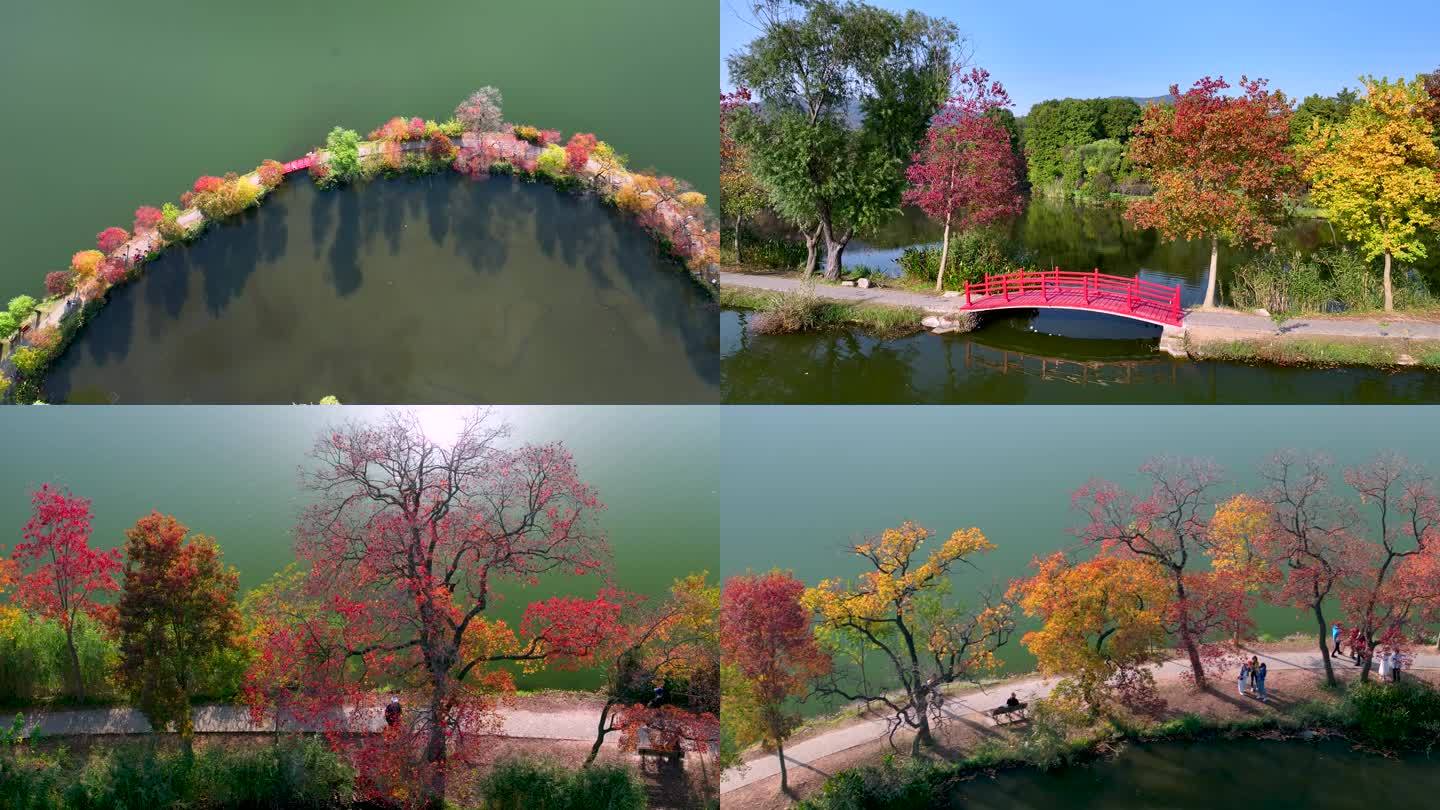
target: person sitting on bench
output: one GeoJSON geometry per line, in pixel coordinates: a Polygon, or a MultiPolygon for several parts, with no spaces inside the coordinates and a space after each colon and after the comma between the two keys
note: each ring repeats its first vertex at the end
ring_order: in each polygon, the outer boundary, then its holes
{"type": "Polygon", "coordinates": [[[1016,693],[1012,692],[1012,693],[1007,700],[1005,705],[1006,709],[1013,711],[1021,707],[1022,703],[1017,698],[1016,693]]]}

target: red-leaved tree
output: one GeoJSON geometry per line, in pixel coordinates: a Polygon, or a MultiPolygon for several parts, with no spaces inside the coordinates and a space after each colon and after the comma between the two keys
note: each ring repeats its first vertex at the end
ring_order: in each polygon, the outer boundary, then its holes
{"type": "Polygon", "coordinates": [[[1221,78],[1204,77],[1183,94],[1172,84],[1173,105],[1153,104],[1147,107],[1129,145],[1130,161],[1150,174],[1155,195],[1129,204],[1125,216],[1140,227],[1159,229],[1166,239],[1209,239],[1211,254],[1204,306],[1215,306],[1219,242],[1269,245],[1289,199],[1299,190],[1300,180],[1294,158],[1289,150],[1291,106],[1283,94],[1266,89],[1267,81],[1240,79],[1241,95],[1232,97],[1221,94],[1231,86],[1221,78]]]}
{"type": "Polygon", "coordinates": [[[130,234],[122,228],[112,226],[101,231],[97,236],[97,246],[100,251],[107,254],[112,253],[129,240],[130,234]]]}
{"type": "Polygon", "coordinates": [[[384,686],[411,693],[414,706],[403,732],[351,740],[347,749],[361,771],[376,775],[363,786],[391,801],[403,799],[406,804],[438,808],[443,804],[449,764],[468,762],[476,734],[494,725],[493,694],[514,689],[510,673],[495,664],[514,661],[529,667],[588,661],[613,630],[621,606],[604,590],[596,599],[556,598],[530,605],[517,633],[503,621],[486,618],[502,582],[535,586],[546,573],[581,575],[604,569],[609,549],[594,520],[602,506],[593,489],[581,479],[570,455],[560,444],[505,446],[509,428],[481,412],[467,419],[454,443],[442,444],[426,436],[416,414],[393,412],[377,423],[351,423],[318,439],[302,482],[313,499],[297,526],[297,555],[308,570],[293,598],[274,600],[284,614],[271,618],[257,640],[264,652],[246,691],[252,700],[274,703],[277,692],[289,692],[283,703],[296,719],[324,723],[338,746],[345,746],[355,720],[372,712],[376,691],[384,686]]]}
{"type": "Polygon", "coordinates": [[[1317,641],[1329,685],[1337,684],[1328,647],[1329,626],[1323,610],[1330,597],[1353,585],[1371,554],[1368,544],[1356,535],[1357,517],[1353,509],[1331,494],[1323,457],[1284,452],[1275,454],[1259,473],[1267,485],[1258,498],[1268,506],[1267,523],[1257,536],[1256,548],[1259,555],[1275,568],[1277,579],[1270,585],[1270,600],[1311,612],[1317,623],[1317,641]]]}
{"type": "Polygon", "coordinates": [[[1022,207],[1016,160],[1007,133],[992,114],[1011,105],[1003,86],[980,67],[966,72],[958,72],[958,91],[932,120],[924,140],[906,172],[910,186],[903,198],[906,203],[916,206],[944,226],[940,264],[935,290],[942,288],[952,227],[963,231],[1018,214],[1022,207]]]}
{"type": "Polygon", "coordinates": [[[59,623],[65,634],[68,657],[68,673],[72,693],[83,700],[86,690],[74,636],[76,622],[82,614],[105,622],[114,608],[94,601],[97,594],[119,590],[113,575],[121,568],[118,550],[100,551],[89,547],[92,517],[89,500],[55,488],[47,483],[31,494],[32,516],[22,530],[23,540],[12,549],[12,558],[22,571],[15,596],[23,606],[59,623]]]}
{"type": "Polygon", "coordinates": [[[574,133],[566,145],[567,166],[571,172],[578,174],[586,167],[591,153],[596,147],[598,140],[594,134],[588,133],[574,133]]]}
{"type": "Polygon", "coordinates": [[[830,672],[831,660],[818,646],[812,631],[810,612],[799,602],[806,586],[789,573],[776,570],[761,575],[749,574],[731,577],[724,585],[721,598],[721,643],[726,665],[732,666],[742,679],[750,699],[742,702],[746,711],[756,716],[736,722],[753,730],[765,745],[775,750],[779,759],[782,791],[789,791],[783,744],[799,723],[799,718],[786,704],[808,692],[812,681],[830,672]]]}
{"type": "Polygon", "coordinates": [[[1083,512],[1088,522],[1076,532],[1084,541],[1108,552],[1133,555],[1156,562],[1165,570],[1174,596],[1165,620],[1166,630],[1176,638],[1189,660],[1192,680],[1198,689],[1206,686],[1205,661],[1220,662],[1232,651],[1222,644],[1206,642],[1210,636],[1236,641],[1248,634],[1251,624],[1250,609],[1254,601],[1244,577],[1232,571],[1200,569],[1214,549],[1208,523],[1214,506],[1212,493],[1221,480],[1221,473],[1213,463],[1201,460],[1156,459],[1141,466],[1140,473],[1150,481],[1149,492],[1131,493],[1110,482],[1094,480],[1076,490],[1071,501],[1083,512]]]}
{"type": "MultiPolygon", "coordinates": [[[[1345,472],[1345,480],[1371,510],[1379,541],[1363,544],[1369,551],[1364,560],[1368,565],[1359,580],[1341,592],[1341,603],[1350,622],[1360,629],[1366,651],[1397,647],[1405,641],[1416,620],[1433,611],[1440,600],[1440,580],[1433,579],[1440,570],[1435,558],[1440,554],[1440,503],[1432,478],[1397,455],[1387,454],[1345,472]]],[[[1373,658],[1367,654],[1362,661],[1361,680],[1368,680],[1373,658]]]]}

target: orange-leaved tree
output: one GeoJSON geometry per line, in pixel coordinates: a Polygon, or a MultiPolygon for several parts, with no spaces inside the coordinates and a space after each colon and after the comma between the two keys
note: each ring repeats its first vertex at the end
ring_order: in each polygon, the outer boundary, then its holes
{"type": "Polygon", "coordinates": [[[972,558],[995,547],[977,527],[957,530],[926,558],[917,554],[931,532],[909,521],[849,547],[868,568],[853,583],[830,578],[805,592],[804,603],[818,615],[817,633],[824,648],[850,656],[858,668],[866,657],[876,657],[893,667],[894,680],[876,684],[847,670],[839,670],[816,686],[818,693],[883,708],[891,712],[891,734],[903,726],[916,731],[911,750],[917,754],[922,745],[933,746],[932,723],[940,718],[946,684],[974,680],[999,668],[998,649],[1008,642],[1014,628],[1013,603],[1006,597],[983,591],[974,607],[951,599],[951,574],[956,565],[973,565],[972,558]],[[904,694],[894,696],[896,685],[904,694]]]}
{"type": "MultiPolygon", "coordinates": [[[[1072,500],[1088,521],[1076,531],[1082,539],[1104,552],[1136,557],[1161,567],[1172,594],[1165,621],[1167,631],[1177,638],[1190,663],[1190,675],[1197,689],[1206,686],[1205,661],[1219,661],[1230,651],[1228,646],[1206,642],[1211,636],[1231,641],[1245,637],[1251,627],[1250,608],[1254,601],[1253,588],[1240,572],[1221,566],[1201,567],[1217,553],[1216,539],[1210,532],[1214,490],[1222,479],[1217,466],[1202,460],[1161,459],[1145,463],[1140,471],[1150,482],[1149,492],[1131,493],[1110,482],[1094,480],[1075,491],[1072,500]]],[[[1220,547],[1220,559],[1227,559],[1230,552],[1220,547]]]]}
{"type": "Polygon", "coordinates": [[[1173,105],[1153,104],[1146,109],[1129,145],[1129,159],[1150,176],[1155,191],[1152,197],[1129,204],[1125,216],[1140,227],[1158,229],[1166,239],[1209,239],[1211,251],[1204,306],[1215,306],[1219,242],[1269,245],[1287,204],[1298,189],[1298,175],[1289,147],[1290,104],[1283,94],[1266,89],[1266,80],[1240,79],[1241,94],[1232,98],[1221,93],[1230,87],[1222,78],[1204,77],[1183,94],[1172,84],[1173,105]]]}
{"type": "Polygon", "coordinates": [[[1148,666],[1162,661],[1167,637],[1166,621],[1174,596],[1163,568],[1150,559],[1103,554],[1082,562],[1071,562],[1061,551],[1033,561],[1034,575],[1011,586],[1026,614],[1043,620],[1041,628],[1026,633],[1020,641],[1035,656],[1042,674],[1063,676],[1055,695],[1080,702],[1094,716],[1111,696],[1128,706],[1154,706],[1154,678],[1148,666]]]}

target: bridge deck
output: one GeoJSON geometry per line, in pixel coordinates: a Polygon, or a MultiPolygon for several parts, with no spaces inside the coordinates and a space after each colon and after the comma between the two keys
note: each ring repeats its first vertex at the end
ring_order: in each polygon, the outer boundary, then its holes
{"type": "Polygon", "coordinates": [[[1146,301],[1135,301],[1133,310],[1125,295],[1107,292],[1085,294],[1081,291],[1055,290],[1043,293],[1037,290],[1011,294],[1007,297],[997,294],[973,298],[969,304],[962,304],[960,309],[973,310],[990,310],[1012,308],[1026,309],[1033,308],[1069,309],[1108,313],[1161,325],[1179,326],[1183,320],[1174,316],[1170,307],[1146,301]]]}

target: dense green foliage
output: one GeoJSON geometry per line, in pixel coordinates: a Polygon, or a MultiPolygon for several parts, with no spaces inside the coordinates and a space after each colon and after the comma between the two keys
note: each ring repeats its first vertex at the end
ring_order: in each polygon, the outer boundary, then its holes
{"type": "MultiPolygon", "coordinates": [[[[771,237],[758,236],[746,229],[742,236],[744,243],[744,266],[777,269],[802,269],[806,256],[805,245],[793,240],[771,237]]],[[[734,229],[722,229],[720,259],[723,264],[737,264],[734,246],[734,229]]]]}
{"type": "Polygon", "coordinates": [[[1138,176],[1125,160],[1124,147],[1141,117],[1141,105],[1127,98],[1049,100],[1036,104],[1020,122],[1020,137],[1026,161],[1029,183],[1039,192],[1102,197],[1113,191],[1133,193],[1141,190],[1138,176]]]}
{"type": "Polygon", "coordinates": [[[1298,105],[1290,122],[1291,138],[1293,142],[1298,143],[1307,139],[1313,124],[1317,122],[1321,125],[1335,125],[1344,121],[1355,106],[1362,101],[1357,92],[1348,88],[1343,88],[1333,96],[1323,96],[1316,94],[1307,97],[1298,105]]]}
{"type": "Polygon", "coordinates": [[[317,184],[324,189],[343,182],[353,181],[360,174],[360,165],[358,153],[360,137],[356,131],[342,128],[337,126],[327,135],[325,148],[328,154],[328,173],[317,179],[317,184]]]}
{"type": "MultiPolygon", "coordinates": [[[[1263,254],[1236,269],[1228,293],[1231,304],[1244,309],[1263,308],[1272,313],[1297,314],[1377,310],[1383,305],[1382,290],[1373,266],[1355,251],[1323,249],[1313,254],[1271,252],[1263,254]]],[[[1413,269],[1401,269],[1395,286],[1396,304],[1402,308],[1415,308],[1429,306],[1432,300],[1422,275],[1413,269]]]]}
{"type": "Polygon", "coordinates": [[[902,14],[858,3],[820,0],[805,3],[795,16],[762,7],[762,33],[727,60],[733,79],[753,92],[766,113],[741,108],[732,117],[734,139],[749,152],[749,168],[766,191],[774,211],[789,224],[821,228],[826,244],[826,278],[839,278],[844,247],[854,235],[873,229],[897,212],[905,185],[904,166],[946,96],[957,29],[953,23],[911,11],[902,14]],[[858,109],[859,122],[850,120],[858,109]]]}
{"type": "MultiPolygon", "coordinates": [[[[67,652],[63,630],[56,621],[22,613],[21,619],[0,626],[0,706],[21,706],[60,698],[65,691],[64,676],[67,652]]],[[[120,698],[113,678],[119,657],[116,641],[99,625],[83,616],[77,623],[75,637],[85,683],[94,685],[89,698],[106,702],[120,698]]],[[[251,653],[247,648],[235,647],[205,659],[197,672],[198,697],[207,701],[231,701],[236,700],[251,653]]]]}
{"type": "Polygon", "coordinates": [[[0,807],[22,810],[96,810],[116,808],[346,808],[352,806],[354,776],[348,765],[317,738],[293,740],[249,750],[213,746],[190,758],[178,753],[158,752],[153,746],[130,744],[100,747],[84,759],[65,753],[41,753],[13,741],[0,743],[0,807]]]}
{"type": "MultiPolygon", "coordinates": [[[[979,281],[987,274],[998,274],[1015,270],[1017,264],[1023,263],[1008,250],[1004,239],[992,229],[981,229],[952,235],[943,285],[945,289],[959,290],[966,281],[979,281]]],[[[933,285],[939,266],[941,249],[936,247],[907,247],[898,259],[903,275],[912,281],[933,285]]]]}
{"type": "Polygon", "coordinates": [[[1347,704],[1352,713],[1351,719],[1360,736],[1370,744],[1389,750],[1421,748],[1428,751],[1440,741],[1440,694],[1430,687],[1413,681],[1397,684],[1369,682],[1356,685],[1347,695],[1347,704]]]}
{"type": "Polygon", "coordinates": [[[573,770],[548,763],[522,759],[505,761],[499,764],[479,782],[480,810],[589,810],[594,807],[609,810],[641,810],[647,806],[645,791],[630,770],[615,766],[599,765],[573,770]]]}

